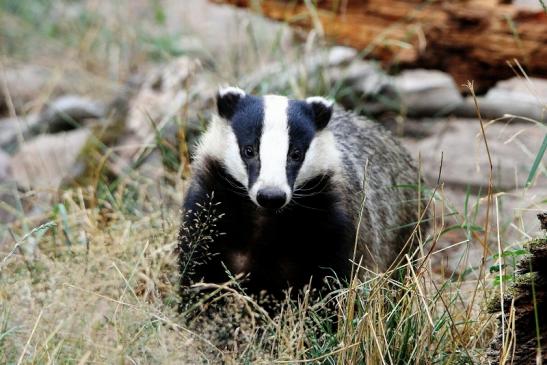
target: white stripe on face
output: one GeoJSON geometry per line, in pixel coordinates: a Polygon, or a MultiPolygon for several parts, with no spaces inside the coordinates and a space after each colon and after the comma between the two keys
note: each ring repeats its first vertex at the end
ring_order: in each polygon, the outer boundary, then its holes
{"type": "Polygon", "coordinates": [[[342,160],[340,152],[337,148],[334,136],[330,130],[325,129],[320,131],[316,134],[309,147],[302,165],[299,171],[296,179],[295,186],[298,187],[302,185],[311,179],[320,176],[329,171],[337,173],[342,165],[342,160]]]}
{"type": "Polygon", "coordinates": [[[248,179],[247,171],[241,157],[236,137],[232,129],[226,120],[213,116],[211,123],[206,131],[201,138],[194,157],[196,161],[202,161],[195,165],[203,165],[203,161],[208,156],[211,156],[218,160],[223,162],[230,175],[243,185],[247,187],[248,179]]]}
{"type": "Polygon", "coordinates": [[[251,199],[256,203],[256,196],[258,191],[263,188],[276,188],[285,192],[287,198],[286,203],[291,199],[291,190],[287,182],[286,169],[287,155],[289,147],[289,130],[287,114],[288,104],[288,100],[286,97],[274,95],[264,96],[264,118],[259,150],[260,164],[260,172],[257,180],[250,190],[251,199]]]}

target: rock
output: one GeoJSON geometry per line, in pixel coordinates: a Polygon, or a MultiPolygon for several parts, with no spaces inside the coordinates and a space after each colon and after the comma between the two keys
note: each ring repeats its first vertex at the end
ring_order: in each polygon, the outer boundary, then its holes
{"type": "Polygon", "coordinates": [[[49,67],[29,64],[8,64],[0,70],[0,114],[8,110],[7,103],[8,99],[3,86],[5,84],[17,115],[25,114],[39,111],[48,101],[60,95],[71,94],[87,95],[102,100],[109,100],[118,91],[119,85],[114,82],[101,82],[95,77],[77,68],[68,68],[58,69],[58,65],[53,64],[49,67]]]}
{"type": "Polygon", "coordinates": [[[196,35],[197,41],[181,43],[181,48],[186,51],[189,43],[195,44],[185,54],[197,56],[207,64],[210,60],[215,70],[226,70],[225,81],[232,82],[236,81],[233,75],[247,75],[257,70],[257,65],[265,64],[273,52],[290,58],[294,48],[294,32],[289,25],[281,22],[276,22],[244,10],[228,6],[219,6],[207,0],[182,1],[178,0],[166,0],[161,2],[166,15],[165,28],[168,34],[178,34],[177,39],[186,34],[196,35]],[[234,69],[234,61],[237,57],[237,64],[234,69]]]}
{"type": "MultiPolygon", "coordinates": [[[[8,223],[12,221],[16,218],[17,207],[17,190],[16,185],[13,181],[12,177],[11,156],[0,149],[0,221],[0,225],[8,223]]],[[[11,237],[7,237],[7,231],[3,238],[3,234],[2,229],[0,229],[0,247],[2,247],[2,242],[11,237]]]]}
{"type": "Polygon", "coordinates": [[[113,178],[118,175],[112,170],[110,160],[118,158],[116,153],[109,153],[110,158],[106,162],[103,158],[107,152],[107,148],[115,147],[123,137],[125,131],[130,101],[134,98],[143,81],[138,75],[129,79],[109,104],[105,114],[106,118],[99,124],[90,125],[92,137],[89,138],[81,150],[75,162],[68,173],[63,179],[62,184],[63,188],[87,186],[96,182],[97,175],[100,171],[101,177],[113,178]]]}
{"type": "Polygon", "coordinates": [[[87,119],[98,119],[104,117],[106,113],[106,107],[103,103],[75,95],[66,95],[56,99],[52,102],[48,104],[44,111],[40,115],[39,122],[37,126],[41,133],[56,133],[61,131],[65,131],[77,128],[87,119]]]}
{"type": "Polygon", "coordinates": [[[364,94],[377,93],[380,88],[378,84],[377,80],[389,80],[386,74],[375,63],[361,60],[355,60],[345,67],[333,69],[330,73],[330,78],[333,83],[341,82],[348,86],[357,87],[358,91],[364,93],[364,94]],[[372,82],[368,80],[372,77],[372,82]]]}
{"type": "Polygon", "coordinates": [[[14,192],[16,191],[15,184],[8,181],[0,181],[0,247],[0,251],[2,251],[2,245],[6,240],[12,238],[8,236],[8,232],[1,227],[2,225],[7,224],[15,220],[17,216],[15,213],[17,212],[16,205],[17,204],[14,192]]]}
{"type": "Polygon", "coordinates": [[[486,97],[488,98],[501,97],[508,99],[513,98],[514,102],[519,101],[547,105],[547,80],[543,79],[531,77],[527,79],[516,77],[506,80],[500,81],[491,89],[487,92],[486,97]]]}
{"type": "MultiPolygon", "coordinates": [[[[525,102],[518,102],[517,99],[511,99],[492,97],[488,98],[484,97],[477,97],[477,101],[481,112],[481,116],[485,119],[500,119],[518,121],[528,121],[531,119],[539,122],[547,120],[547,114],[541,106],[537,104],[533,104],[525,102]]],[[[477,116],[476,106],[472,97],[467,97],[464,102],[457,108],[453,114],[459,117],[466,118],[472,118],[477,116]]]]}
{"type": "Polygon", "coordinates": [[[378,115],[390,111],[399,110],[400,103],[399,96],[394,86],[392,78],[381,69],[377,63],[356,59],[346,66],[331,68],[328,72],[331,88],[335,86],[347,90],[339,95],[339,102],[346,108],[355,110],[359,112],[364,110],[369,115],[378,115]]]}
{"type": "MultiPolygon", "coordinates": [[[[489,177],[489,162],[478,120],[460,120],[438,123],[437,131],[430,136],[420,141],[406,144],[416,158],[420,152],[424,173],[430,182],[436,181],[440,163],[441,153],[444,153],[442,175],[441,180],[449,187],[456,187],[464,190],[469,186],[475,191],[481,189],[484,194],[488,185],[489,177]]],[[[543,141],[545,132],[542,126],[534,123],[515,123],[511,124],[499,122],[486,127],[486,133],[493,165],[493,182],[496,190],[507,191],[523,187],[529,174],[533,162],[543,141]]],[[[537,179],[545,179],[540,175],[537,179]]]]}
{"type": "Polygon", "coordinates": [[[456,108],[463,102],[463,98],[460,93],[454,81],[450,75],[441,71],[433,70],[416,69],[404,71],[399,75],[394,78],[395,87],[402,101],[403,112],[410,116],[438,116],[448,114],[456,108]]]}
{"type": "Polygon", "coordinates": [[[334,46],[329,50],[328,57],[328,66],[337,66],[350,63],[352,61],[358,56],[357,50],[353,48],[342,46],[334,46]]]}
{"type": "Polygon", "coordinates": [[[78,96],[72,95],[68,95],[57,98],[53,102],[48,103],[44,111],[39,114],[32,114],[10,118],[0,119],[0,147],[12,151],[16,150],[17,139],[21,137],[23,140],[27,140],[37,135],[47,133],[56,133],[81,127],[86,120],[103,118],[106,114],[106,107],[103,103],[78,96]]]}
{"type": "MultiPolygon", "coordinates": [[[[502,118],[508,114],[516,117],[512,119],[521,121],[527,118],[542,122],[547,121],[547,80],[535,78],[524,79],[515,77],[511,79],[500,81],[482,97],[477,97],[477,101],[483,118],[492,119],[502,118]]],[[[467,97],[464,102],[455,110],[455,114],[461,117],[476,117],[477,113],[475,103],[472,97],[467,97]]]]}
{"type": "Polygon", "coordinates": [[[2,245],[11,238],[8,234],[7,230],[2,229],[1,225],[7,224],[17,219],[17,211],[18,213],[17,204],[17,188],[13,182],[5,181],[7,182],[0,182],[0,202],[1,200],[0,209],[0,250],[2,250],[2,245]]]}
{"type": "Polygon", "coordinates": [[[266,92],[273,93],[286,93],[290,90],[302,87],[304,89],[296,91],[308,95],[306,90],[316,90],[324,86],[325,78],[330,78],[331,67],[335,69],[339,66],[343,67],[347,66],[344,62],[348,61],[347,55],[343,57],[339,54],[347,51],[334,51],[334,56],[329,49],[318,49],[310,52],[293,61],[285,60],[269,63],[240,78],[237,83],[241,87],[248,92],[255,92],[262,93],[266,92]],[[300,80],[307,80],[300,85],[300,80]],[[314,75],[314,77],[309,77],[309,75],[314,75]]]}
{"type": "Polygon", "coordinates": [[[531,11],[532,12],[544,10],[542,6],[542,0],[513,0],[512,2],[514,6],[527,10],[531,11]]]}
{"type": "MultiPolygon", "coordinates": [[[[537,212],[546,207],[544,202],[547,197],[547,180],[545,179],[531,188],[519,189],[496,195],[497,205],[493,201],[490,217],[491,229],[495,232],[496,221],[498,221],[501,228],[500,234],[504,242],[520,242],[529,238],[529,234],[539,232],[540,226],[536,216],[537,212]]],[[[475,239],[463,244],[454,246],[454,242],[462,242],[469,238],[464,230],[454,230],[442,235],[436,245],[441,252],[432,256],[433,266],[436,270],[444,273],[445,277],[455,274],[460,275],[465,274],[475,278],[478,273],[477,268],[481,265],[484,252],[483,246],[475,239]]],[[[460,213],[465,212],[465,204],[468,200],[467,212],[472,211],[476,212],[476,218],[471,218],[474,225],[484,227],[486,222],[487,201],[485,197],[487,192],[483,190],[479,196],[475,193],[468,193],[460,188],[444,187],[442,195],[445,202],[438,204],[437,216],[447,212],[442,210],[449,207],[460,213]]],[[[458,218],[453,223],[462,223],[458,218]]],[[[496,251],[496,247],[490,249],[496,251]]]]}
{"type": "MultiPolygon", "coordinates": [[[[338,67],[329,71],[329,77],[332,84],[342,83],[346,86],[352,87],[357,93],[364,95],[374,95],[380,93],[387,85],[392,86],[392,79],[380,69],[379,65],[373,62],[356,59],[345,67],[338,67]]],[[[332,65],[336,67],[341,65],[332,65]]]]}
{"type": "Polygon", "coordinates": [[[11,176],[11,157],[0,149],[0,183],[2,183],[8,180],[11,176]]]}
{"type": "MultiPolygon", "coordinates": [[[[130,101],[125,130],[117,145],[119,151],[118,158],[113,165],[113,170],[116,174],[120,174],[135,163],[142,156],[144,151],[154,146],[156,134],[179,117],[187,121],[197,120],[185,111],[185,107],[191,102],[193,110],[200,110],[205,98],[203,95],[205,91],[198,83],[194,83],[194,77],[201,68],[199,61],[185,57],[181,57],[168,64],[153,70],[145,80],[136,96],[130,101]]],[[[187,125],[189,129],[200,127],[196,125],[187,125]]],[[[209,90],[210,97],[214,95],[214,90],[209,90]]],[[[176,133],[171,141],[176,142],[176,133]]]]}
{"type": "MultiPolygon", "coordinates": [[[[442,152],[444,153],[441,180],[442,186],[439,190],[439,197],[444,200],[436,203],[437,217],[446,213],[446,207],[462,214],[473,211],[468,217],[474,226],[484,227],[486,222],[488,174],[488,160],[485,150],[478,120],[425,119],[405,121],[405,133],[408,121],[413,127],[420,128],[419,139],[403,137],[403,144],[417,160],[420,152],[422,169],[429,187],[435,187],[442,152]],[[466,192],[468,183],[471,189],[466,192]]],[[[539,173],[531,187],[524,188],[527,177],[544,135],[542,127],[532,123],[514,123],[510,124],[498,122],[485,128],[494,165],[494,177],[497,205],[493,201],[489,216],[491,227],[495,227],[496,219],[502,229],[501,236],[508,242],[517,242],[527,238],[529,234],[538,230],[539,226],[535,216],[538,209],[544,209],[547,196],[547,178],[539,173]]],[[[441,252],[432,256],[433,267],[446,277],[454,274],[475,277],[483,255],[483,247],[477,240],[454,246],[454,242],[462,242],[469,238],[467,232],[463,229],[450,231],[442,235],[436,245],[441,252]]],[[[461,218],[449,219],[449,224],[462,224],[461,218]]]]}
{"type": "Polygon", "coordinates": [[[80,127],[88,120],[101,118],[106,115],[106,108],[103,103],[72,95],[67,95],[56,99],[48,105],[42,113],[16,117],[0,119],[0,147],[12,152],[16,150],[18,142],[18,138],[22,137],[22,140],[27,140],[37,135],[47,133],[56,133],[73,129],[80,127]]]}
{"type": "Polygon", "coordinates": [[[547,208],[545,202],[547,198],[547,179],[540,176],[535,185],[528,188],[519,189],[508,192],[498,197],[499,208],[500,212],[500,224],[507,227],[504,237],[511,242],[524,240],[526,237],[523,232],[533,233],[541,231],[541,226],[539,222],[536,218],[538,211],[547,208]],[[519,222],[518,227],[513,226],[509,226],[509,222],[519,222]]]}
{"type": "Polygon", "coordinates": [[[90,136],[90,130],[85,128],[51,135],[41,135],[21,145],[17,153],[12,157],[11,166],[13,173],[13,177],[19,186],[27,189],[56,191],[60,186],[63,178],[67,175],[83,147],[90,136]]]}
{"type": "Polygon", "coordinates": [[[53,76],[52,72],[47,68],[35,65],[18,65],[4,68],[0,74],[1,95],[0,102],[0,110],[7,110],[8,100],[8,95],[5,95],[4,88],[5,84],[16,111],[21,112],[28,108],[33,101],[37,100],[40,93],[43,92],[53,76]]]}
{"type": "Polygon", "coordinates": [[[298,97],[320,94],[327,95],[335,92],[339,102],[348,109],[354,109],[359,108],[371,114],[375,114],[390,110],[397,109],[398,103],[392,101],[398,99],[391,78],[381,69],[377,63],[360,59],[356,50],[346,47],[337,46],[329,49],[319,47],[301,57],[293,62],[282,61],[269,64],[240,79],[238,85],[250,92],[267,93],[292,94],[298,97]],[[390,99],[390,105],[384,102],[390,99]]]}
{"type": "Polygon", "coordinates": [[[35,127],[39,121],[39,116],[36,114],[30,114],[25,116],[20,116],[12,118],[6,118],[0,119],[0,147],[11,153],[16,149],[18,138],[22,137],[23,141],[29,133],[29,130],[35,127]]]}
{"type": "Polygon", "coordinates": [[[496,118],[505,114],[509,114],[526,117],[539,121],[547,121],[547,80],[535,78],[524,79],[515,77],[511,79],[498,82],[495,87],[489,90],[485,96],[481,104],[481,112],[485,113],[487,117],[496,118]]]}

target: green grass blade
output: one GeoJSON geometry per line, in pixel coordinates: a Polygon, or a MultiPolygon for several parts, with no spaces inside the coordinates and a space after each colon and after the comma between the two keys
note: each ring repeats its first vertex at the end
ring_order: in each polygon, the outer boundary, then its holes
{"type": "Polygon", "coordinates": [[[543,141],[542,145],[534,161],[530,172],[526,182],[526,187],[529,187],[534,179],[536,174],[544,155],[547,148],[547,134],[546,134],[543,141]]]}

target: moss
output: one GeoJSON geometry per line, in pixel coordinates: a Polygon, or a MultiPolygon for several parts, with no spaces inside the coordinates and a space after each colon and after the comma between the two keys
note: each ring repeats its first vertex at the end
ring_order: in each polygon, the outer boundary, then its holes
{"type": "MultiPolygon", "coordinates": [[[[532,282],[537,283],[539,278],[538,274],[535,272],[528,272],[524,273],[520,273],[516,275],[514,280],[508,287],[505,291],[503,299],[504,302],[510,302],[511,300],[519,295],[523,294],[531,288],[532,282]]],[[[496,291],[491,298],[487,301],[485,306],[486,310],[490,313],[495,313],[501,311],[501,295],[499,291],[496,291]]]]}
{"type": "Polygon", "coordinates": [[[524,288],[530,286],[531,286],[533,281],[537,281],[538,277],[537,273],[535,272],[528,272],[530,273],[526,273],[519,275],[516,276],[515,279],[513,286],[519,288],[524,288]]]}
{"type": "Polygon", "coordinates": [[[501,295],[499,291],[495,291],[493,295],[486,303],[485,307],[487,312],[490,313],[495,313],[500,311],[501,309],[501,295]]]}
{"type": "Polygon", "coordinates": [[[516,297],[520,295],[530,295],[531,291],[532,283],[537,284],[539,278],[537,272],[529,272],[521,274],[515,276],[515,279],[512,285],[508,287],[506,292],[509,299],[516,297]]]}
{"type": "Polygon", "coordinates": [[[531,240],[526,243],[531,250],[534,249],[547,249],[547,237],[542,237],[544,238],[536,238],[531,240]]]}

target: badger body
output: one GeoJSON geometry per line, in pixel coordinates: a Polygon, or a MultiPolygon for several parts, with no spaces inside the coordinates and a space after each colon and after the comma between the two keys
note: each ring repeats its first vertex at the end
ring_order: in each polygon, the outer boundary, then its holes
{"type": "Polygon", "coordinates": [[[193,164],[193,177],[183,203],[183,222],[180,233],[180,262],[184,286],[200,281],[219,283],[239,274],[245,276],[244,287],[251,293],[268,292],[276,295],[291,287],[297,290],[310,283],[321,283],[326,276],[335,276],[342,280],[348,279],[354,262],[371,271],[384,271],[407,246],[409,235],[418,216],[417,189],[407,188],[418,183],[418,174],[408,153],[390,134],[379,125],[333,106],[331,102],[319,97],[312,97],[305,100],[290,100],[278,95],[252,96],[237,88],[220,89],[217,98],[218,113],[201,139],[193,164]],[[206,223],[202,210],[214,210],[214,218],[206,223]]]}

